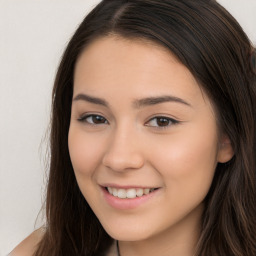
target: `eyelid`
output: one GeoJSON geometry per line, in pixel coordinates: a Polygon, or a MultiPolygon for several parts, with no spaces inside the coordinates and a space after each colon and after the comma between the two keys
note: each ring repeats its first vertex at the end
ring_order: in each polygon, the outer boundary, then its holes
{"type": "MultiPolygon", "coordinates": [[[[144,125],[151,128],[158,129],[166,129],[178,124],[182,122],[180,121],[175,118],[167,116],[163,114],[157,114],[159,115],[155,115],[149,118],[144,125]],[[149,123],[153,121],[153,120],[162,119],[160,118],[165,119],[169,122],[167,125],[160,126],[162,125],[150,125],[149,123]]],[[[97,113],[84,113],[78,118],[77,119],[78,121],[87,124],[85,125],[99,126],[97,125],[109,124],[109,121],[104,116],[104,115],[97,113]],[[99,117],[102,118],[104,122],[102,122],[96,123],[92,121],[92,122],[85,120],[91,117],[91,118],[95,117],[99,117]]]]}
{"type": "Polygon", "coordinates": [[[104,119],[107,123],[108,124],[109,124],[108,120],[101,114],[93,113],[85,113],[81,115],[77,120],[80,122],[82,122],[89,125],[98,125],[107,124],[105,123],[91,123],[85,120],[88,118],[91,117],[100,117],[104,119]]]}
{"type": "Polygon", "coordinates": [[[157,129],[166,129],[171,127],[172,126],[179,124],[181,121],[178,120],[171,117],[170,117],[163,115],[158,115],[151,117],[145,124],[146,126],[151,127],[157,129]],[[154,125],[148,125],[148,123],[155,119],[161,119],[159,118],[165,119],[169,121],[169,124],[164,126],[154,125]]]}

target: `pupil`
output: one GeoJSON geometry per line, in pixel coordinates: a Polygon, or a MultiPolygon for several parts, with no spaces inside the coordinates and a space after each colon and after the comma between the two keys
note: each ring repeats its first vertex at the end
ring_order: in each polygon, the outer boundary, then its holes
{"type": "Polygon", "coordinates": [[[158,118],[157,121],[157,125],[160,126],[168,126],[169,124],[169,120],[165,118],[158,118]]]}
{"type": "Polygon", "coordinates": [[[97,116],[93,116],[93,122],[97,124],[104,123],[105,122],[103,117],[97,116]]]}

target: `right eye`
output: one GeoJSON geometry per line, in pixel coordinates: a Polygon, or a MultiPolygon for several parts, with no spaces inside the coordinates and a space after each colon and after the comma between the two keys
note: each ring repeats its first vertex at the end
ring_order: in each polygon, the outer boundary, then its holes
{"type": "Polygon", "coordinates": [[[108,124],[108,122],[104,117],[100,115],[90,114],[91,115],[86,115],[78,119],[78,121],[87,123],[92,125],[107,124],[108,124]]]}

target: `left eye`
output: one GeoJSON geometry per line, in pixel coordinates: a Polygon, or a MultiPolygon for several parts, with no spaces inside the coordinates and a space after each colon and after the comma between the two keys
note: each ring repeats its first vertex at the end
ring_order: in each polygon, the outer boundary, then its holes
{"type": "Polygon", "coordinates": [[[157,127],[161,127],[159,128],[164,127],[162,128],[167,127],[169,127],[167,126],[173,125],[178,123],[178,121],[171,118],[165,117],[155,117],[151,119],[146,123],[146,126],[157,127]]]}
{"type": "Polygon", "coordinates": [[[98,124],[106,124],[108,123],[107,120],[103,117],[99,115],[88,115],[86,116],[85,116],[79,119],[79,121],[84,122],[91,124],[97,125],[98,124]]]}

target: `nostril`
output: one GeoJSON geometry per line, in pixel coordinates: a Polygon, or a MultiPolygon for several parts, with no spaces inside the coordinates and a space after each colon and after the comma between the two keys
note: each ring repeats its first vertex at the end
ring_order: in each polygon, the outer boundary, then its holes
{"type": "Polygon", "coordinates": [[[141,169],[144,164],[144,159],[142,154],[138,152],[131,151],[125,150],[111,150],[105,154],[102,160],[103,165],[110,169],[114,171],[125,171],[135,169],[141,169]]]}

